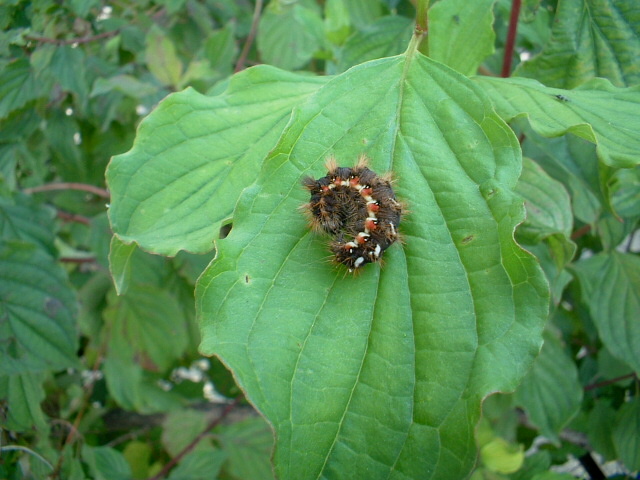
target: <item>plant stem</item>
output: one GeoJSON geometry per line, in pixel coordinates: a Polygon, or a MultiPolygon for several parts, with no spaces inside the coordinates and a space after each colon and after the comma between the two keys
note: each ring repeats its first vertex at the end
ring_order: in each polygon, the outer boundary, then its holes
{"type": "Polygon", "coordinates": [[[416,28],[424,32],[428,31],[428,16],[429,0],[418,0],[416,8],[416,28]]]}
{"type": "Polygon", "coordinates": [[[591,225],[588,224],[583,226],[577,230],[573,232],[571,236],[571,240],[576,240],[585,235],[588,234],[591,229],[591,225]]]}
{"type": "Polygon", "coordinates": [[[114,30],[112,31],[105,32],[96,35],[78,38],[64,39],[58,39],[27,35],[24,38],[30,41],[41,43],[46,43],[58,45],[70,45],[87,43],[113,37],[121,32],[118,30],[114,30]]]}
{"type": "Polygon", "coordinates": [[[107,199],[111,197],[108,191],[99,187],[93,185],[73,182],[61,182],[59,183],[52,183],[23,189],[24,193],[30,194],[48,191],[61,190],[76,190],[85,191],[107,199]]]}
{"type": "Polygon", "coordinates": [[[165,477],[174,466],[188,453],[214,428],[237,406],[242,397],[243,396],[238,396],[230,403],[229,403],[218,417],[213,419],[198,436],[197,436],[180,452],[167,463],[163,467],[156,475],[147,480],[159,480],[165,477]]]}
{"type": "Polygon", "coordinates": [[[418,46],[420,51],[426,55],[428,55],[428,16],[429,0],[417,0],[416,11],[416,22],[414,34],[419,39],[418,46]]]}
{"type": "Polygon", "coordinates": [[[588,391],[607,386],[618,382],[624,380],[636,377],[635,373],[631,373],[604,381],[588,385],[584,387],[584,391],[588,391]]]}
{"type": "Polygon", "coordinates": [[[519,15],[521,4],[521,0],[512,0],[512,4],[509,25],[505,48],[501,77],[506,78],[510,76],[511,72],[512,62],[519,15]]]}
{"type": "Polygon", "coordinates": [[[21,451],[29,454],[37,458],[44,463],[51,469],[53,469],[53,465],[42,456],[33,450],[23,446],[15,445],[9,445],[0,447],[0,452],[11,451],[21,451]]]}
{"type": "Polygon", "coordinates": [[[85,225],[91,225],[91,220],[87,217],[62,211],[57,211],[57,217],[63,220],[63,221],[81,223],[85,225]]]}
{"type": "Polygon", "coordinates": [[[256,0],[250,32],[244,45],[241,53],[236,63],[234,71],[236,73],[240,71],[245,68],[245,63],[251,46],[257,33],[258,25],[260,14],[262,7],[263,0],[256,0]]]}

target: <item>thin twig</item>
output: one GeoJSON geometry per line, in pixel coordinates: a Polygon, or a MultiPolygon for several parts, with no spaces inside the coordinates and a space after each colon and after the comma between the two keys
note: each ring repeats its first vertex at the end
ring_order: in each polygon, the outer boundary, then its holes
{"type": "Polygon", "coordinates": [[[586,224],[574,232],[573,232],[571,236],[571,240],[576,240],[587,234],[591,229],[591,225],[587,224],[586,224]]]}
{"type": "Polygon", "coordinates": [[[47,460],[42,456],[33,450],[32,450],[27,447],[22,446],[18,445],[9,445],[0,447],[0,452],[9,451],[21,451],[29,454],[37,458],[44,463],[50,468],[53,469],[53,465],[47,460]]]}
{"type": "Polygon", "coordinates": [[[630,373],[625,375],[604,381],[596,383],[591,384],[584,387],[584,391],[588,391],[607,386],[619,382],[617,381],[625,380],[631,378],[633,378],[637,375],[634,373],[630,373]]]}
{"type": "Polygon", "coordinates": [[[93,257],[62,257],[58,260],[63,263],[73,263],[77,264],[88,263],[95,263],[97,258],[93,257]]]}
{"type": "Polygon", "coordinates": [[[415,29],[417,34],[426,34],[428,31],[428,18],[429,0],[418,0],[417,5],[413,5],[416,7],[416,25],[415,29]]]}
{"type": "Polygon", "coordinates": [[[91,220],[87,217],[62,211],[57,211],[57,217],[65,221],[69,222],[73,222],[80,223],[86,225],[91,225],[91,220]]]}
{"type": "Polygon", "coordinates": [[[143,434],[147,432],[151,429],[151,426],[145,426],[140,429],[130,432],[120,436],[105,444],[105,446],[110,447],[114,447],[127,441],[138,438],[143,434]]]}
{"type": "MultiPolygon", "coordinates": [[[[95,382],[91,382],[87,386],[83,396],[83,402],[80,408],[65,440],[60,450],[62,452],[65,446],[71,445],[80,434],[79,426],[89,406],[89,400],[93,392],[95,386],[95,382]]],[[[93,365],[91,369],[94,372],[99,370],[104,358],[105,352],[107,348],[107,344],[104,340],[100,345],[93,365]]],[[[64,456],[61,452],[56,465],[53,471],[50,475],[50,479],[59,479],[64,459],[64,456]]],[[[105,338],[109,336],[106,334],[105,338]]]]}
{"type": "Polygon", "coordinates": [[[51,183],[23,189],[23,192],[29,194],[59,190],[74,190],[85,191],[107,199],[110,199],[110,193],[105,189],[93,185],[73,182],[59,182],[55,183],[51,183]]]}
{"type": "Polygon", "coordinates": [[[519,15],[521,4],[521,0],[512,0],[512,4],[508,32],[505,47],[501,77],[506,78],[510,76],[515,42],[519,15]]]}
{"type": "Polygon", "coordinates": [[[240,55],[236,63],[234,71],[236,73],[240,71],[245,68],[245,64],[249,51],[257,33],[258,26],[258,22],[260,17],[260,13],[262,8],[263,0],[256,0],[251,27],[250,31],[242,50],[240,55]]]}
{"type": "Polygon", "coordinates": [[[120,33],[120,30],[114,30],[91,36],[77,38],[65,39],[59,39],[27,35],[24,38],[30,41],[41,43],[48,43],[58,45],[67,45],[82,44],[100,40],[113,37],[120,33]]]}
{"type": "Polygon", "coordinates": [[[211,421],[200,434],[195,437],[189,444],[166,464],[163,467],[156,475],[146,480],[160,480],[166,476],[172,468],[202,440],[209,432],[211,430],[217,426],[237,405],[242,397],[240,396],[234,399],[231,403],[227,405],[220,415],[211,421]]]}

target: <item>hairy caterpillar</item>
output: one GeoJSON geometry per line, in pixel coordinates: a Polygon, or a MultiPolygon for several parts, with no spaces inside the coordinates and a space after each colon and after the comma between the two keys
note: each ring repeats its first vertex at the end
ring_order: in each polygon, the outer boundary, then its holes
{"type": "Polygon", "coordinates": [[[352,272],[368,263],[380,261],[384,251],[398,239],[398,228],[402,215],[402,205],[397,201],[391,185],[390,175],[378,175],[368,168],[368,158],[361,155],[355,167],[339,167],[333,157],[326,161],[327,174],[318,180],[308,176],[302,180],[302,184],[311,193],[310,201],[303,206],[308,214],[312,228],[317,231],[325,232],[331,235],[330,249],[334,256],[336,263],[344,265],[352,272]]]}

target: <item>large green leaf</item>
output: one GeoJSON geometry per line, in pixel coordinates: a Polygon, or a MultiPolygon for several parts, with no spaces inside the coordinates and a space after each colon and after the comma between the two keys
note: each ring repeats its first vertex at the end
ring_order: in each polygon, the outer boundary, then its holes
{"type": "Polygon", "coordinates": [[[572,268],[579,278],[584,301],[588,306],[602,341],[615,357],[625,362],[640,374],[640,321],[640,258],[634,255],[615,252],[603,253],[575,263],[572,268]]]}
{"type": "Polygon", "coordinates": [[[637,0],[561,0],[558,4],[558,8],[550,41],[541,54],[530,61],[522,64],[515,74],[534,78],[549,86],[564,88],[573,88],[594,77],[605,77],[618,86],[627,86],[640,84],[640,69],[637,62],[640,57],[640,11],[637,0]]]}
{"type": "Polygon", "coordinates": [[[247,396],[273,425],[277,436],[275,464],[279,478],[462,478],[470,471],[476,456],[473,433],[483,398],[491,392],[514,389],[539,351],[548,300],[547,284],[534,258],[514,244],[513,231],[524,218],[523,203],[512,193],[522,165],[517,138],[495,112],[479,87],[454,71],[417,53],[413,43],[406,55],[364,63],[333,79],[293,113],[291,122],[266,162],[256,183],[245,190],[238,203],[230,236],[218,242],[218,256],[197,282],[196,299],[203,337],[201,352],[218,355],[232,370],[247,396]],[[325,158],[332,153],[344,165],[352,165],[363,151],[372,159],[372,169],[395,172],[397,195],[408,202],[410,211],[400,227],[405,243],[388,249],[384,266],[370,265],[355,277],[327,263],[326,240],[309,231],[298,207],[309,198],[299,184],[303,175],[323,176],[325,158]]]}
{"type": "Polygon", "coordinates": [[[535,80],[520,78],[503,79],[484,77],[477,77],[473,80],[477,82],[487,91],[496,106],[497,111],[508,122],[519,116],[526,116],[535,130],[544,136],[551,137],[572,133],[597,145],[599,158],[607,165],[618,167],[631,167],[640,163],[640,137],[637,133],[640,129],[640,117],[637,112],[640,107],[640,86],[629,88],[617,88],[604,79],[595,79],[573,90],[564,90],[546,87],[535,80]]]}
{"type": "Polygon", "coordinates": [[[291,108],[327,80],[320,78],[293,74],[265,66],[246,70],[233,78],[226,92],[216,97],[205,97],[190,89],[170,96],[140,125],[137,139],[131,151],[112,159],[107,172],[107,180],[112,194],[110,218],[114,232],[126,243],[137,242],[141,247],[156,253],[174,255],[181,249],[201,253],[211,250],[222,222],[229,217],[241,190],[254,180],[263,158],[275,144],[291,112],[291,108]]]}
{"type": "Polygon", "coordinates": [[[429,11],[429,55],[432,59],[437,60],[466,75],[474,74],[484,59],[493,53],[494,47],[495,34],[492,27],[494,18],[491,6],[496,0],[478,0],[471,2],[467,0],[443,0],[435,4],[429,11]]]}

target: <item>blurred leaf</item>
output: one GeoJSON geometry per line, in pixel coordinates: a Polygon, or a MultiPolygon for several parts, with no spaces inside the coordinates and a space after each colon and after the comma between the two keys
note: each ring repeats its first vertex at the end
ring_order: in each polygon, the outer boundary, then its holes
{"type": "Polygon", "coordinates": [[[588,224],[595,224],[604,209],[605,200],[601,191],[600,172],[594,145],[573,135],[569,135],[557,138],[546,139],[528,128],[525,133],[526,137],[523,147],[524,153],[532,158],[554,179],[563,184],[570,194],[573,213],[576,219],[588,224]]]}
{"type": "Polygon", "coordinates": [[[181,306],[171,294],[156,287],[134,284],[126,294],[118,297],[111,294],[108,298],[108,306],[104,312],[105,318],[109,325],[109,334],[111,338],[117,337],[129,342],[143,367],[152,371],[165,371],[183,354],[187,344],[186,327],[186,320],[181,306]]]}
{"type": "Polygon", "coordinates": [[[93,85],[90,96],[93,97],[115,91],[122,93],[133,98],[140,99],[148,95],[152,95],[158,91],[158,86],[144,82],[130,75],[120,74],[115,76],[107,78],[98,77],[93,85]]]}
{"type": "Polygon", "coordinates": [[[597,364],[598,369],[597,373],[599,381],[616,379],[619,377],[627,377],[624,379],[618,381],[622,383],[628,383],[633,380],[629,376],[631,369],[628,364],[613,356],[609,350],[603,345],[598,349],[597,364]]]}
{"type": "Polygon", "coordinates": [[[553,471],[548,471],[543,473],[539,473],[532,477],[532,480],[575,480],[575,476],[568,473],[560,473],[553,471]]]}
{"type": "Polygon", "coordinates": [[[158,0],[158,4],[165,6],[169,15],[174,15],[185,6],[186,0],[158,0]]]}
{"type": "Polygon", "coordinates": [[[345,5],[348,9],[350,21],[356,28],[361,29],[372,23],[383,14],[382,3],[378,0],[346,0],[345,5]]]}
{"type": "Polygon", "coordinates": [[[11,62],[0,70],[0,120],[6,117],[13,111],[23,107],[30,101],[40,97],[42,95],[41,86],[33,75],[28,58],[21,58],[11,62]]]}
{"type": "Polygon", "coordinates": [[[79,17],[83,18],[87,16],[91,9],[95,8],[99,8],[100,4],[100,0],[72,0],[68,3],[73,13],[79,17]]]}
{"type": "Polygon", "coordinates": [[[103,370],[110,397],[122,408],[143,413],[151,413],[164,412],[179,408],[183,405],[183,399],[171,391],[164,391],[159,384],[159,377],[144,370],[141,365],[144,359],[137,359],[135,349],[130,339],[122,336],[112,336],[109,340],[108,346],[103,366],[103,370]]]}
{"type": "Polygon", "coordinates": [[[48,254],[28,243],[17,241],[2,241],[0,245],[0,297],[3,301],[0,305],[0,316],[6,323],[0,331],[3,345],[13,344],[20,358],[24,355],[31,361],[40,363],[41,367],[53,370],[78,366],[77,352],[77,339],[75,321],[77,305],[74,293],[69,286],[65,272],[48,254]]]}
{"type": "Polygon", "coordinates": [[[396,55],[405,51],[413,32],[414,23],[405,17],[397,16],[385,16],[368,25],[348,38],[337,54],[336,73],[344,72],[351,67],[369,60],[396,55]]]}
{"type": "Polygon", "coordinates": [[[108,447],[92,447],[85,444],[82,448],[82,459],[88,465],[90,473],[95,480],[131,480],[131,470],[123,454],[115,449],[108,447]]]}
{"type": "Polygon", "coordinates": [[[532,160],[526,157],[523,160],[523,170],[515,191],[524,198],[527,215],[526,221],[518,227],[518,234],[527,239],[527,243],[537,243],[548,236],[559,233],[569,241],[573,227],[573,220],[571,212],[571,202],[568,194],[561,183],[554,180],[532,160]]]}
{"type": "Polygon", "coordinates": [[[152,446],[148,443],[142,441],[134,440],[135,441],[128,442],[124,449],[123,454],[132,471],[132,479],[146,479],[149,475],[149,463],[152,452],[152,446]]]}
{"type": "Polygon", "coordinates": [[[204,44],[204,53],[205,57],[209,62],[212,68],[220,72],[225,76],[231,74],[233,67],[233,62],[237,55],[238,49],[235,39],[235,24],[230,22],[222,29],[212,32],[204,44]]]}
{"type": "Polygon", "coordinates": [[[429,9],[428,53],[430,58],[443,63],[465,75],[475,74],[478,68],[485,58],[491,55],[494,49],[495,34],[493,28],[493,18],[492,6],[496,0],[477,0],[473,2],[466,0],[444,0],[436,3],[429,9]]]}
{"type": "Polygon", "coordinates": [[[87,243],[91,252],[95,257],[97,263],[106,269],[109,268],[109,264],[110,242],[112,237],[107,214],[104,210],[103,212],[93,216],[90,221],[90,226],[89,237],[87,243]]]}
{"type": "Polygon", "coordinates": [[[335,45],[342,45],[351,32],[351,24],[349,16],[349,11],[347,5],[348,2],[344,0],[329,0],[325,3],[324,10],[325,19],[324,22],[324,26],[326,38],[335,45]]]}
{"type": "Polygon", "coordinates": [[[623,89],[612,86],[606,79],[594,79],[573,90],[563,90],[547,87],[534,80],[522,78],[501,78],[475,77],[474,81],[480,84],[490,96],[500,116],[508,122],[519,116],[525,116],[535,131],[546,137],[552,137],[572,133],[597,145],[598,156],[606,165],[618,167],[632,167],[640,163],[640,136],[636,135],[640,128],[640,118],[637,114],[640,103],[640,85],[632,88],[623,89]]]}
{"type": "Polygon", "coordinates": [[[273,435],[267,423],[261,417],[253,417],[227,425],[218,427],[216,431],[224,451],[228,457],[224,468],[234,478],[246,480],[274,479],[270,458],[273,445],[273,435]]]}
{"type": "Polygon", "coordinates": [[[640,397],[636,396],[630,401],[623,404],[616,415],[616,421],[613,430],[613,440],[617,450],[619,457],[628,469],[632,471],[636,471],[640,469],[640,435],[637,434],[640,432],[640,397]]]}
{"type": "Polygon", "coordinates": [[[548,303],[546,282],[534,259],[513,242],[514,227],[524,219],[523,205],[512,192],[520,172],[520,150],[514,134],[497,116],[480,88],[459,74],[415,52],[415,43],[406,55],[365,63],[333,79],[293,112],[292,121],[268,157],[256,183],[245,190],[238,201],[231,235],[219,241],[217,258],[199,279],[195,296],[203,337],[201,352],[218,356],[230,367],[247,396],[272,424],[278,438],[274,458],[277,474],[287,479],[339,475],[349,478],[401,475],[412,478],[458,478],[467,475],[476,459],[472,425],[478,422],[481,399],[492,391],[514,389],[538,353],[548,303]],[[412,210],[400,227],[406,243],[389,249],[384,268],[372,264],[354,278],[327,264],[325,240],[310,232],[297,207],[309,199],[299,182],[304,175],[324,175],[323,163],[330,153],[348,166],[364,151],[372,160],[372,168],[380,172],[392,170],[397,177],[396,192],[412,210]]]}
{"type": "Polygon", "coordinates": [[[603,77],[609,79],[615,86],[627,86],[640,84],[640,71],[637,60],[640,56],[640,11],[635,0],[564,0],[559,2],[553,25],[552,36],[548,44],[540,55],[522,64],[514,74],[534,78],[550,87],[573,88],[595,77],[603,77]]]}
{"type": "Polygon", "coordinates": [[[57,254],[54,242],[57,227],[55,223],[55,211],[49,207],[37,204],[32,198],[22,194],[17,194],[12,197],[0,196],[0,237],[5,240],[23,240],[37,245],[39,249],[53,257],[57,254]]]}
{"type": "MultiPolygon", "coordinates": [[[[203,447],[196,450],[191,451],[181,459],[178,465],[172,471],[167,480],[209,480],[217,478],[227,455],[225,451],[217,449],[210,445],[204,445],[203,447]]],[[[240,478],[249,480],[249,477],[238,477],[240,478]]]]}
{"type": "MultiPolygon", "coordinates": [[[[205,413],[191,409],[184,409],[171,412],[167,415],[163,423],[162,438],[162,443],[169,454],[173,457],[177,455],[195,439],[198,435],[202,433],[209,421],[205,413]]],[[[208,440],[196,444],[196,450],[207,447],[207,445],[212,446],[208,440]]]]}
{"type": "Polygon", "coordinates": [[[506,474],[515,472],[522,466],[524,459],[524,450],[522,445],[513,445],[501,438],[495,438],[490,442],[483,446],[481,450],[481,456],[483,464],[492,471],[506,474]]]}
{"type": "Polygon", "coordinates": [[[126,244],[114,235],[111,240],[109,256],[109,262],[110,270],[116,290],[119,295],[125,294],[129,286],[131,275],[131,259],[137,250],[135,243],[126,244]]]}
{"type": "Polygon", "coordinates": [[[557,305],[562,301],[564,289],[573,278],[565,269],[566,265],[573,259],[576,249],[576,245],[565,237],[561,235],[553,235],[546,238],[544,242],[538,244],[530,245],[525,243],[526,249],[535,255],[544,271],[550,286],[553,304],[557,305]]]}
{"type": "Polygon", "coordinates": [[[201,254],[212,249],[222,222],[230,216],[241,190],[255,179],[263,159],[276,142],[290,115],[292,107],[303,100],[325,82],[326,78],[297,75],[265,66],[245,70],[234,76],[225,92],[217,97],[205,97],[191,89],[169,96],[141,123],[135,144],[129,152],[113,158],[107,172],[107,181],[112,194],[110,216],[114,232],[126,243],[134,241],[147,250],[166,255],[174,255],[181,249],[201,254]]]}
{"type": "Polygon", "coordinates": [[[82,182],[86,180],[87,168],[87,162],[83,161],[81,151],[78,147],[76,139],[79,134],[80,128],[75,117],[68,115],[60,109],[52,110],[50,115],[47,119],[47,127],[45,131],[45,135],[49,145],[55,165],[61,177],[66,180],[82,182]]]}
{"type": "Polygon", "coordinates": [[[611,194],[612,206],[615,212],[620,216],[629,218],[633,217],[640,216],[640,166],[632,169],[623,169],[616,172],[611,180],[611,194]]]}
{"type": "Polygon", "coordinates": [[[164,85],[176,88],[180,82],[182,75],[183,67],[181,62],[177,55],[175,46],[166,34],[159,28],[159,27],[155,26],[149,30],[146,38],[145,59],[150,72],[164,85]]]}
{"type": "Polygon", "coordinates": [[[571,269],[578,277],[582,292],[582,300],[588,307],[602,341],[613,355],[630,365],[636,372],[640,374],[640,323],[638,319],[640,315],[640,257],[630,254],[624,254],[615,251],[608,253],[601,253],[585,260],[576,261],[571,269]]]}
{"type": "Polygon", "coordinates": [[[32,431],[34,427],[39,430],[46,431],[48,427],[40,404],[45,399],[45,393],[42,384],[45,377],[40,373],[25,373],[6,376],[0,375],[0,397],[5,403],[5,412],[0,420],[2,427],[10,431],[21,432],[27,432],[32,431]]]}
{"type": "Polygon", "coordinates": [[[617,217],[609,212],[605,212],[598,220],[595,226],[595,234],[597,234],[604,250],[609,251],[613,250],[624,242],[628,240],[629,236],[635,232],[637,228],[639,217],[629,219],[617,217]]]}
{"type": "Polygon", "coordinates": [[[260,18],[257,37],[257,45],[262,62],[287,70],[294,70],[302,67],[310,61],[315,52],[320,49],[324,40],[324,27],[320,14],[316,8],[310,8],[310,2],[288,2],[276,0],[270,2],[260,18]]]}
{"type": "Polygon", "coordinates": [[[528,414],[530,421],[540,429],[541,434],[555,442],[559,442],[558,434],[567,423],[576,415],[580,408],[582,399],[582,387],[578,380],[578,374],[575,363],[565,352],[559,340],[553,335],[546,331],[544,345],[532,368],[514,394],[517,403],[525,408],[528,414]]]}
{"type": "Polygon", "coordinates": [[[85,64],[85,55],[83,50],[69,46],[59,46],[55,50],[51,58],[50,71],[64,90],[76,94],[79,98],[79,104],[84,105],[87,99],[89,89],[85,64]]]}
{"type": "Polygon", "coordinates": [[[550,452],[545,450],[541,450],[531,454],[528,452],[524,459],[523,464],[519,471],[515,472],[509,476],[509,480],[531,480],[536,474],[548,471],[551,464],[550,452]]]}
{"type": "Polygon", "coordinates": [[[523,170],[515,191],[524,198],[527,217],[524,223],[518,226],[516,239],[527,245],[527,249],[537,257],[551,286],[552,299],[555,305],[560,302],[564,288],[573,277],[563,269],[572,260],[576,250],[576,245],[571,239],[573,220],[571,213],[571,201],[568,194],[561,183],[554,180],[544,170],[528,157],[523,157],[523,170]]]}
{"type": "Polygon", "coordinates": [[[588,428],[587,432],[589,441],[591,446],[608,461],[616,460],[617,456],[616,448],[613,442],[612,434],[615,423],[616,411],[608,405],[605,400],[597,400],[593,408],[588,415],[588,428]]]}

